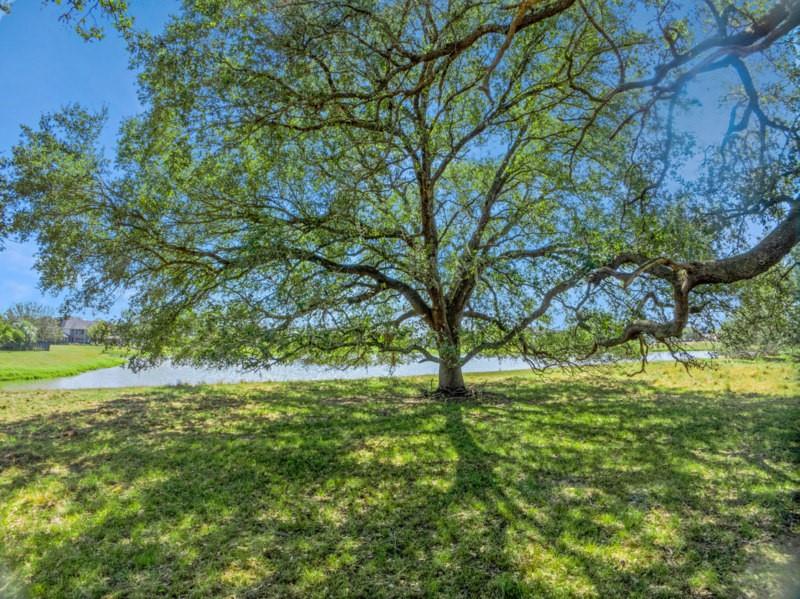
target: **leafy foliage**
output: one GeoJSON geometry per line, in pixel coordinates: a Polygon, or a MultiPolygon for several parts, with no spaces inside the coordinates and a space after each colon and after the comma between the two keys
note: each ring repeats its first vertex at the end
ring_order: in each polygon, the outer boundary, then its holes
{"type": "Polygon", "coordinates": [[[28,320],[22,320],[15,322],[15,326],[22,336],[22,342],[26,344],[31,344],[38,341],[36,325],[28,320]]]}
{"type": "Polygon", "coordinates": [[[800,9],[795,3],[757,6],[747,3],[720,14],[712,1],[704,4],[707,18],[683,14],[673,2],[614,2],[591,7],[569,0],[520,4],[513,12],[504,3],[331,2],[319,7],[275,1],[216,0],[187,4],[160,35],[130,35],[146,111],[122,126],[116,162],[110,163],[96,145],[105,116],[72,106],[27,129],[5,165],[4,217],[7,231],[36,238],[46,251],[38,266],[45,289],[70,289],[72,304],[104,309],[126,288],[133,294],[121,331],[146,364],[161,359],[254,367],[300,360],[342,365],[422,359],[440,362],[442,388],[463,388],[460,366],[477,354],[516,353],[546,365],[632,341],[674,340],[730,283],[760,275],[796,245],[800,208],[795,193],[799,139],[793,107],[800,73],[789,57],[788,35],[796,26],[800,9]],[[692,109],[687,82],[720,68],[732,72],[731,86],[719,95],[733,107],[730,129],[696,181],[681,178],[683,162],[695,157],[692,138],[676,124],[676,115],[692,109]],[[753,245],[754,217],[769,231],[762,243],[753,245]],[[763,71],[763,89],[754,87],[754,70],[763,71]],[[572,334],[541,336],[548,327],[572,334]]]}
{"type": "Polygon", "coordinates": [[[32,302],[25,302],[12,305],[6,312],[6,318],[12,323],[18,324],[24,322],[26,322],[35,327],[35,341],[50,342],[58,342],[63,340],[64,334],[58,318],[56,318],[54,311],[46,306],[32,302]]]}
{"type": "Polygon", "coordinates": [[[114,325],[106,320],[100,320],[90,325],[87,331],[88,336],[92,343],[104,345],[109,345],[115,342],[117,338],[114,325]]]}
{"type": "Polygon", "coordinates": [[[4,345],[10,344],[25,343],[25,333],[20,329],[4,318],[0,317],[0,348],[4,345]]]}
{"type": "MultiPolygon", "coordinates": [[[[128,1],[122,0],[42,0],[42,4],[53,4],[59,6],[63,11],[59,19],[72,25],[77,33],[86,41],[98,40],[103,38],[104,34],[102,23],[103,19],[110,19],[117,30],[123,33],[130,32],[133,26],[133,20],[128,11],[128,1]]],[[[12,12],[12,0],[0,1],[0,13],[8,14],[12,12]]]]}
{"type": "Polygon", "coordinates": [[[796,350],[800,348],[800,274],[796,266],[787,272],[786,268],[777,268],[760,278],[743,284],[737,295],[738,305],[730,318],[723,323],[720,332],[720,341],[727,352],[736,355],[774,355],[784,351],[796,350]]]}

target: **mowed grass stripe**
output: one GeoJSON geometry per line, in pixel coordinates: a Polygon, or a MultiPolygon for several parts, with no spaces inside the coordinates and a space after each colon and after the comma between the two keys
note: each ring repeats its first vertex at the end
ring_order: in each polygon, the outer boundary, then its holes
{"type": "Polygon", "coordinates": [[[0,351],[0,382],[21,381],[44,379],[70,376],[93,370],[117,366],[125,362],[125,358],[120,351],[112,350],[106,350],[102,347],[90,345],[53,345],[49,351],[0,351]]]}

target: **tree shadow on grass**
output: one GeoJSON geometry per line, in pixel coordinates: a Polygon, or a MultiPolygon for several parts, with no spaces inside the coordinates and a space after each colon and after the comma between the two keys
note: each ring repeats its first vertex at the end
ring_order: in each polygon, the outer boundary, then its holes
{"type": "MultiPolygon", "coordinates": [[[[394,597],[421,596],[644,597],[736,596],[745,571],[760,568],[752,550],[766,540],[797,534],[798,401],[791,397],[674,392],[666,393],[642,383],[600,380],[518,385],[500,380],[489,385],[494,397],[505,396],[513,400],[442,403],[420,399],[388,382],[322,383],[279,387],[214,387],[127,392],[92,409],[43,415],[0,425],[0,556],[37,597],[89,596],[394,597]]],[[[757,579],[764,596],[775,596],[777,578],[757,579]]]]}

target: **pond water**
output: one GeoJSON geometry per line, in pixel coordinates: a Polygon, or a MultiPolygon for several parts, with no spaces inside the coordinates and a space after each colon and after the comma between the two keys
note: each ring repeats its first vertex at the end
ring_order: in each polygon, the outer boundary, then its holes
{"type": "MultiPolygon", "coordinates": [[[[392,370],[388,367],[353,368],[344,370],[302,365],[290,365],[257,372],[248,372],[235,369],[208,369],[166,364],[139,372],[134,372],[123,366],[101,369],[73,376],[12,385],[4,388],[11,390],[112,388],[127,387],[143,387],[251,382],[319,380],[395,376],[432,375],[437,373],[437,364],[425,362],[398,366],[392,370]]],[[[524,370],[530,368],[525,361],[517,359],[475,358],[464,367],[464,372],[486,372],[524,370]]],[[[674,359],[668,352],[650,354],[649,361],[668,361],[674,359]]],[[[714,358],[713,352],[695,351],[689,353],[696,358],[714,358]]]]}

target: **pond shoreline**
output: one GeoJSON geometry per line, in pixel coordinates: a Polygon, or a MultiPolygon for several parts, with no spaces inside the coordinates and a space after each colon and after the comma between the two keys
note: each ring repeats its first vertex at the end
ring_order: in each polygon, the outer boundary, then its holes
{"type": "MultiPolygon", "coordinates": [[[[54,390],[176,386],[276,382],[314,381],[417,376],[436,375],[437,365],[432,363],[414,363],[395,367],[380,366],[345,369],[334,369],[316,366],[295,365],[278,367],[268,370],[250,372],[233,369],[206,369],[166,364],[138,372],[134,372],[123,366],[94,370],[73,376],[31,381],[16,381],[0,384],[2,391],[54,390]]],[[[515,372],[530,370],[529,364],[519,359],[476,358],[463,367],[465,373],[515,372]]],[[[668,352],[656,352],[647,357],[649,362],[659,362],[675,360],[668,352]]],[[[713,359],[717,354],[707,351],[690,351],[690,355],[696,359],[713,359]]],[[[586,366],[615,362],[632,364],[636,360],[624,359],[586,362],[586,366]]]]}
{"type": "Polygon", "coordinates": [[[8,386],[70,377],[98,370],[124,365],[127,360],[124,352],[95,345],[65,344],[52,344],[49,351],[28,351],[6,350],[0,351],[0,389],[8,386]]]}

